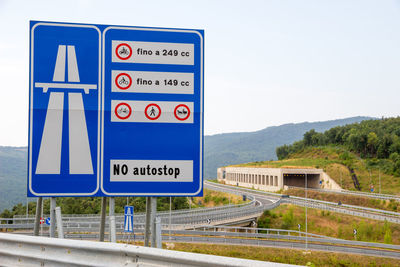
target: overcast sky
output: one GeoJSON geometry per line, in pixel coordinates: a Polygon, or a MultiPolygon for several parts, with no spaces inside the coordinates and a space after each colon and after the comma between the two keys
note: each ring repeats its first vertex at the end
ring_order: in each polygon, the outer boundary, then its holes
{"type": "Polygon", "coordinates": [[[27,145],[29,73],[29,20],[37,20],[139,26],[205,29],[205,134],[258,130],[270,126],[293,122],[328,120],[360,115],[364,116],[387,117],[398,116],[400,112],[400,0],[338,0],[208,1],[116,1],[10,1],[0,0],[0,145],[27,145]]]}

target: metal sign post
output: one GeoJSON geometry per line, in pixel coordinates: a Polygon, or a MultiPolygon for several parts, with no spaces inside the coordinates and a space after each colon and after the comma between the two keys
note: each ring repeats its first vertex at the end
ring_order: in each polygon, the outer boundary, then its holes
{"type": "Polygon", "coordinates": [[[43,199],[42,197],[38,197],[37,200],[36,210],[35,214],[34,231],[34,236],[39,236],[40,222],[41,213],[42,207],[43,199]]]}
{"type": "Polygon", "coordinates": [[[104,242],[105,227],[106,213],[107,199],[106,197],[102,197],[101,208],[100,226],[99,233],[99,240],[100,242],[104,242]]]}
{"type": "Polygon", "coordinates": [[[150,238],[150,234],[151,216],[151,197],[146,197],[146,216],[144,238],[144,246],[149,247],[150,238]]]}
{"type": "Polygon", "coordinates": [[[61,209],[60,207],[56,207],[55,209],[56,217],[57,226],[58,238],[62,238],[63,240],[64,236],[63,226],[62,217],[61,209]]]}
{"type": "Polygon", "coordinates": [[[55,237],[56,227],[55,209],[56,207],[56,198],[52,197],[50,199],[50,237],[55,237]]]}
{"type": "Polygon", "coordinates": [[[110,242],[115,243],[116,243],[116,231],[115,212],[115,199],[114,197],[110,197],[109,200],[109,228],[110,242]]]}
{"type": "MultiPolygon", "coordinates": [[[[151,232],[151,247],[156,247],[156,221],[157,203],[157,198],[155,197],[150,197],[151,206],[150,213],[150,218],[151,232]]],[[[147,227],[147,224],[146,225],[147,227]]]]}

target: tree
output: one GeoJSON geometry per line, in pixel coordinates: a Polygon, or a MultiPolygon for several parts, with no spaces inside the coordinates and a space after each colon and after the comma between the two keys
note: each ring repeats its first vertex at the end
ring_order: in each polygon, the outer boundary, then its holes
{"type": "Polygon", "coordinates": [[[373,156],[376,154],[378,143],[378,137],[375,132],[370,132],[368,135],[367,140],[367,144],[370,155],[373,156]]]}

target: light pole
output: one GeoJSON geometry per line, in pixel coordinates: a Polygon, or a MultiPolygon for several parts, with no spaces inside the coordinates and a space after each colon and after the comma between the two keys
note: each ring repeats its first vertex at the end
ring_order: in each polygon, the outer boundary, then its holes
{"type": "Polygon", "coordinates": [[[172,201],[172,197],[170,197],[169,213],[169,240],[171,240],[171,217],[172,201]]]}
{"type": "Polygon", "coordinates": [[[379,170],[379,194],[381,194],[381,180],[380,167],[379,170]]]}
{"type": "Polygon", "coordinates": [[[26,203],[26,218],[28,218],[29,212],[29,201],[27,196],[26,203]]]}
{"type": "Polygon", "coordinates": [[[306,200],[305,209],[305,220],[306,236],[306,241],[305,245],[306,249],[306,253],[308,250],[308,232],[307,215],[307,203],[308,205],[307,196],[307,173],[305,173],[305,196],[306,200]]]}

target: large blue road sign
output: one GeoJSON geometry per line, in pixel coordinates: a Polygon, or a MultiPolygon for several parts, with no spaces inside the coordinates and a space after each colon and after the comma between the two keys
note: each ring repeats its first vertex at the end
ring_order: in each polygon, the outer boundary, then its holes
{"type": "Polygon", "coordinates": [[[30,196],[48,196],[69,195],[82,196],[93,195],[98,192],[99,184],[99,171],[98,164],[99,142],[100,72],[101,61],[100,54],[101,34],[97,27],[86,25],[73,25],[49,23],[40,23],[31,22],[30,49],[30,88],[29,143],[28,187],[30,196]]]}
{"type": "Polygon", "coordinates": [[[94,196],[165,195],[202,195],[203,173],[203,30],[168,29],[41,22],[31,22],[30,63],[30,87],[28,196],[94,196]]]}

